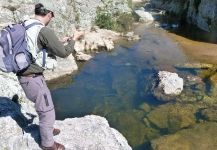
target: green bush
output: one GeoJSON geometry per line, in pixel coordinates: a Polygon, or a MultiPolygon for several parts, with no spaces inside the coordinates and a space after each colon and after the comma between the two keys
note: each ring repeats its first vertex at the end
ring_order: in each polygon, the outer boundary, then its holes
{"type": "Polygon", "coordinates": [[[98,12],[97,15],[95,22],[95,24],[101,28],[110,29],[111,31],[114,27],[114,23],[115,24],[112,18],[111,14],[104,12],[98,12]]]}
{"type": "Polygon", "coordinates": [[[97,16],[95,22],[95,24],[101,28],[112,30],[120,32],[125,32],[130,30],[133,22],[133,18],[132,14],[126,13],[122,13],[113,15],[109,13],[102,11],[98,11],[97,16]]]}

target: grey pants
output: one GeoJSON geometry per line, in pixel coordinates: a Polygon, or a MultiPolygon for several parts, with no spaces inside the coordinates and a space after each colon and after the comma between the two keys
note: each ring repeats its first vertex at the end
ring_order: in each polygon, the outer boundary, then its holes
{"type": "Polygon", "coordinates": [[[46,84],[44,77],[41,75],[33,77],[19,76],[18,79],[28,99],[35,103],[35,108],[39,116],[39,125],[41,140],[41,145],[46,147],[50,147],[51,146],[54,144],[53,133],[53,127],[55,120],[55,112],[53,103],[50,92],[46,84]]]}

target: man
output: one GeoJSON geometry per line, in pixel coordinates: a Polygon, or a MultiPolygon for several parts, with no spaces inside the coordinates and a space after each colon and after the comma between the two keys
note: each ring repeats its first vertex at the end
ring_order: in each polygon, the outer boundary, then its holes
{"type": "Polygon", "coordinates": [[[32,64],[26,69],[18,73],[17,72],[18,79],[28,99],[35,103],[35,108],[39,116],[39,127],[41,139],[41,145],[40,145],[43,150],[63,150],[66,148],[62,144],[55,142],[53,138],[53,135],[59,134],[60,130],[58,129],[54,129],[53,127],[55,120],[55,112],[53,103],[50,92],[46,84],[45,80],[43,76],[43,72],[46,68],[50,68],[46,64],[48,58],[47,57],[42,49],[46,49],[46,53],[53,56],[58,56],[64,58],[71,54],[73,50],[74,41],[78,40],[84,33],[79,32],[75,32],[73,37],[65,37],[59,41],[58,39],[52,30],[46,27],[54,16],[54,13],[51,8],[40,3],[35,5],[35,17],[32,19],[26,21],[25,24],[27,26],[35,23],[31,28],[27,29],[27,43],[30,51],[34,60],[32,64]],[[68,41],[68,45],[64,47],[63,43],[68,41]]]}

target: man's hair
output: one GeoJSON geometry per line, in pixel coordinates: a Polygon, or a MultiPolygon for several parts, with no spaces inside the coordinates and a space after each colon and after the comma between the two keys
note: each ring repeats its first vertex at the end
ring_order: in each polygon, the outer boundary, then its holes
{"type": "Polygon", "coordinates": [[[39,3],[35,5],[35,15],[44,16],[51,12],[53,17],[54,17],[54,16],[53,12],[45,8],[43,4],[39,3]]]}

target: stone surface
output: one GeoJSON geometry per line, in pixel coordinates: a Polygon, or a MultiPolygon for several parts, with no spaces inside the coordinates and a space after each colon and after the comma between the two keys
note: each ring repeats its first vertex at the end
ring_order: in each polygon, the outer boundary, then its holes
{"type": "Polygon", "coordinates": [[[157,107],[153,110],[147,115],[147,119],[155,126],[160,129],[163,129],[168,132],[173,132],[190,126],[196,123],[195,112],[196,114],[197,109],[198,108],[193,105],[177,104],[168,104],[157,107]]]}
{"type": "MultiPolygon", "coordinates": [[[[79,26],[84,27],[88,27],[94,24],[98,9],[105,11],[112,14],[125,13],[123,12],[131,13],[132,10],[128,7],[128,0],[115,0],[111,1],[107,0],[84,0],[86,1],[78,0],[48,0],[45,2],[49,4],[56,3],[52,6],[55,11],[55,19],[53,19],[49,26],[50,26],[56,31],[57,35],[71,35],[75,29],[79,26]]],[[[33,16],[34,12],[34,5],[39,2],[43,2],[43,0],[0,0],[0,7],[1,11],[0,18],[0,28],[11,22],[19,22],[20,20],[24,20],[29,18],[33,16]]]]}
{"type": "Polygon", "coordinates": [[[151,13],[147,12],[144,10],[140,10],[142,9],[138,10],[135,10],[135,13],[139,16],[139,20],[143,22],[153,22],[154,20],[154,19],[151,13]]]}
{"type": "MultiPolygon", "coordinates": [[[[107,150],[131,150],[131,148],[128,144],[127,140],[116,130],[110,127],[106,119],[98,116],[91,115],[80,118],[69,118],[62,121],[56,121],[55,126],[61,130],[61,133],[57,136],[55,136],[55,141],[62,143],[66,146],[66,150],[79,150],[77,149],[100,150],[102,149],[107,150]]],[[[36,115],[32,113],[32,109],[26,109],[24,113],[22,110],[22,106],[14,102],[7,98],[0,97],[0,149],[15,150],[40,150],[38,143],[40,143],[38,124],[38,119],[36,115]]]]}
{"type": "Polygon", "coordinates": [[[82,52],[77,52],[75,56],[76,60],[79,61],[87,61],[91,59],[93,57],[91,55],[85,54],[82,52]]]}
{"type": "Polygon", "coordinates": [[[116,39],[120,38],[120,34],[116,33],[116,32],[104,29],[100,29],[97,27],[92,27],[92,28],[85,30],[85,33],[83,38],[82,39],[82,40],[76,42],[74,47],[76,52],[92,52],[106,50],[110,51],[111,50],[114,48],[114,42],[112,41],[118,40],[116,39]]]}
{"type": "Polygon", "coordinates": [[[160,71],[158,74],[160,80],[159,87],[162,87],[164,91],[165,94],[170,94],[179,95],[183,89],[183,79],[178,76],[178,74],[165,71],[160,71]]]}
{"type": "Polygon", "coordinates": [[[72,55],[70,55],[66,58],[57,58],[57,67],[53,70],[45,70],[44,75],[44,76],[46,80],[50,80],[62,77],[63,76],[69,75],[78,70],[78,67],[74,58],[72,55]]]}
{"type": "Polygon", "coordinates": [[[180,18],[182,18],[186,19],[189,23],[197,25],[200,28],[206,31],[216,32],[217,30],[217,18],[216,20],[217,14],[217,0],[185,0],[181,1],[173,0],[150,0],[151,4],[157,8],[164,9],[171,13],[176,15],[180,18]]]}
{"type": "Polygon", "coordinates": [[[184,83],[183,79],[178,76],[178,74],[165,71],[159,71],[158,75],[159,81],[159,82],[156,88],[154,89],[153,94],[158,100],[165,101],[169,101],[174,100],[174,98],[182,92],[184,83]]]}
{"type": "Polygon", "coordinates": [[[209,123],[203,123],[197,124],[191,128],[183,130],[171,135],[164,136],[162,137],[151,141],[152,149],[155,150],[209,150],[216,150],[217,140],[217,123],[207,122],[209,123]]]}

